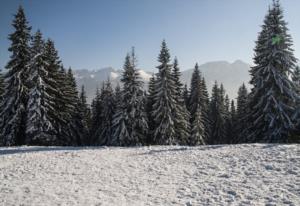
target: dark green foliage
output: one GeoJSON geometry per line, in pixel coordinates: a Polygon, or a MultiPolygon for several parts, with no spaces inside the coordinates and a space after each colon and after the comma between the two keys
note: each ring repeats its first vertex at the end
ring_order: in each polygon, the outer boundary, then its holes
{"type": "Polygon", "coordinates": [[[200,107],[200,111],[202,112],[201,116],[202,120],[201,119],[203,126],[204,124],[203,134],[202,134],[204,141],[207,141],[209,137],[210,124],[209,119],[209,100],[208,93],[205,81],[205,79],[201,77],[201,75],[198,64],[196,64],[195,67],[194,71],[192,75],[190,91],[189,106],[188,106],[190,114],[191,114],[191,119],[190,121],[192,125],[195,118],[196,118],[198,107],[200,107]]]}
{"type": "Polygon", "coordinates": [[[165,41],[162,42],[161,50],[159,55],[158,60],[160,64],[157,68],[158,68],[158,72],[156,76],[155,86],[154,88],[155,92],[154,97],[154,101],[152,115],[154,117],[155,125],[154,140],[155,144],[167,145],[178,144],[175,133],[174,121],[175,121],[173,112],[176,108],[175,93],[175,87],[174,82],[171,71],[173,66],[170,63],[170,55],[165,41]]]}
{"type": "Polygon", "coordinates": [[[247,140],[250,142],[266,142],[271,143],[288,142],[289,137],[294,129],[294,123],[291,117],[295,111],[295,104],[297,97],[294,83],[290,80],[289,75],[294,67],[295,67],[296,59],[293,54],[292,45],[292,38],[288,33],[287,24],[283,18],[283,12],[278,2],[279,1],[274,1],[265,18],[262,30],[259,35],[256,44],[254,61],[255,65],[250,71],[251,77],[250,83],[253,85],[249,98],[249,109],[248,122],[252,122],[248,130],[248,136],[247,140]],[[274,41],[275,38],[281,41],[274,41]]]}
{"type": "Polygon", "coordinates": [[[1,137],[1,141],[3,145],[21,145],[25,143],[26,135],[25,131],[26,129],[26,119],[27,115],[26,112],[28,97],[28,77],[30,57],[30,46],[29,48],[30,32],[31,28],[29,27],[22,7],[19,7],[18,11],[12,24],[14,28],[14,32],[8,36],[10,41],[11,41],[11,45],[9,49],[11,53],[10,60],[6,66],[7,72],[5,76],[5,91],[3,95],[3,102],[0,116],[1,116],[3,120],[0,125],[1,137]]]}
{"type": "Polygon", "coordinates": [[[190,117],[189,113],[185,105],[185,102],[183,96],[183,86],[181,82],[180,81],[180,75],[181,75],[179,67],[177,58],[175,58],[173,65],[172,74],[175,87],[175,92],[174,96],[175,100],[175,110],[173,111],[174,119],[175,132],[176,138],[179,144],[187,144],[189,143],[190,133],[190,122],[189,124],[190,117]]]}
{"type": "Polygon", "coordinates": [[[216,81],[212,89],[212,95],[210,103],[210,113],[211,131],[209,141],[210,144],[221,144],[225,142],[226,140],[225,119],[225,114],[226,116],[225,109],[225,101],[224,97],[225,93],[224,89],[222,85],[219,87],[216,81]]]}
{"type": "Polygon", "coordinates": [[[31,50],[31,59],[29,71],[29,85],[28,83],[29,90],[29,94],[27,108],[26,140],[26,144],[35,145],[50,145],[54,143],[56,139],[53,123],[49,117],[49,113],[53,110],[52,109],[53,102],[54,100],[52,95],[48,93],[50,85],[47,84],[49,71],[48,73],[47,69],[47,65],[45,49],[45,44],[42,38],[42,35],[40,31],[37,31],[33,38],[31,50]]]}
{"type": "Polygon", "coordinates": [[[96,126],[96,139],[94,140],[96,145],[109,145],[113,134],[113,119],[115,108],[115,96],[113,90],[111,86],[110,80],[108,80],[105,84],[100,96],[100,108],[101,114],[100,112],[99,116],[101,120],[100,125],[96,126]]]}
{"type": "Polygon", "coordinates": [[[147,100],[146,103],[146,109],[148,121],[148,132],[147,139],[146,143],[149,144],[153,144],[153,138],[155,130],[155,123],[154,118],[152,114],[154,101],[155,93],[155,77],[154,75],[150,78],[148,86],[147,100]]]}
{"type": "Polygon", "coordinates": [[[236,129],[237,135],[233,143],[244,143],[246,142],[247,132],[246,128],[248,127],[247,115],[248,113],[248,91],[244,83],[239,89],[238,91],[237,104],[237,108],[236,115],[237,120],[236,129]]]}

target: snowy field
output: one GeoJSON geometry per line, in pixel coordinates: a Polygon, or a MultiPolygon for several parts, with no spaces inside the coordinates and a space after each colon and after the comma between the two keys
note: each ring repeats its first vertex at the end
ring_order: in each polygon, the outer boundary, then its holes
{"type": "Polygon", "coordinates": [[[133,148],[108,148],[104,147],[96,148],[42,147],[0,148],[0,205],[35,205],[39,206],[46,205],[126,205],[131,206],[156,205],[242,205],[300,205],[300,145],[278,145],[254,144],[252,145],[223,146],[180,147],[172,146],[165,147],[161,146],[133,148]]]}

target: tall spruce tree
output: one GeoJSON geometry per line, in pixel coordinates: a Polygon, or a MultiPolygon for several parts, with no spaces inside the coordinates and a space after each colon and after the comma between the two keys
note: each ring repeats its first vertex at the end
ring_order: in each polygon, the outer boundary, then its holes
{"type": "Polygon", "coordinates": [[[189,143],[190,133],[190,122],[189,124],[190,119],[190,115],[188,110],[185,105],[185,101],[183,97],[183,85],[180,81],[180,77],[181,75],[179,67],[177,58],[176,57],[173,64],[172,73],[175,89],[175,100],[176,106],[174,111],[174,123],[176,136],[178,143],[183,144],[187,144],[189,143]]]}
{"type": "Polygon", "coordinates": [[[111,140],[110,142],[109,140],[109,145],[118,146],[122,146],[126,140],[128,140],[131,138],[128,129],[127,120],[128,118],[126,110],[126,106],[123,101],[124,97],[123,98],[123,93],[119,85],[118,84],[115,90],[115,101],[116,105],[115,111],[113,117],[113,134],[111,140]]]}
{"type": "Polygon", "coordinates": [[[189,111],[191,115],[191,119],[190,121],[192,125],[195,118],[196,118],[198,107],[200,107],[200,111],[202,112],[201,116],[202,120],[202,123],[204,126],[203,134],[202,134],[204,141],[208,140],[209,136],[209,132],[210,126],[208,114],[209,110],[209,99],[206,85],[205,80],[201,75],[198,64],[196,64],[195,67],[194,71],[192,75],[190,91],[189,107],[189,111]]]}
{"type": "Polygon", "coordinates": [[[233,133],[234,129],[233,128],[234,126],[232,120],[231,107],[231,103],[228,95],[226,93],[224,102],[225,110],[224,116],[225,124],[225,140],[221,143],[225,143],[228,144],[232,142],[233,137],[233,133]]]}
{"type": "Polygon", "coordinates": [[[292,45],[292,38],[288,33],[287,24],[283,18],[283,12],[278,1],[274,1],[273,4],[265,18],[263,26],[256,43],[254,62],[255,62],[255,66],[250,70],[251,78],[250,82],[253,86],[250,95],[250,100],[249,104],[250,108],[249,117],[248,121],[252,123],[249,128],[248,142],[287,142],[291,132],[294,128],[294,123],[291,117],[295,109],[295,102],[297,97],[294,83],[289,79],[289,75],[294,67],[295,67],[296,59],[293,54],[292,45]]]}
{"type": "Polygon", "coordinates": [[[82,123],[82,140],[81,144],[84,145],[89,145],[89,139],[88,139],[90,135],[90,129],[89,131],[91,124],[91,112],[88,104],[86,98],[87,100],[85,89],[86,88],[82,85],[79,97],[79,104],[78,109],[79,107],[79,119],[81,119],[82,123]]]}
{"type": "Polygon", "coordinates": [[[210,113],[211,131],[209,141],[210,144],[223,144],[226,138],[225,123],[225,115],[224,94],[224,89],[222,85],[219,87],[217,82],[214,83],[212,90],[212,94],[210,104],[210,113]]]}
{"type": "Polygon", "coordinates": [[[107,81],[103,90],[101,93],[102,97],[101,98],[101,111],[100,116],[101,120],[100,125],[97,129],[96,134],[100,136],[96,136],[95,144],[98,145],[109,145],[113,134],[113,118],[115,110],[115,97],[114,92],[112,88],[110,80],[107,80],[107,81]]]}
{"type": "Polygon", "coordinates": [[[31,50],[31,59],[29,73],[29,95],[27,107],[26,144],[47,145],[51,145],[56,141],[55,138],[54,126],[52,124],[51,119],[48,115],[52,108],[52,104],[53,100],[48,93],[48,87],[50,87],[45,80],[48,79],[48,75],[46,58],[45,54],[45,44],[42,38],[42,35],[40,31],[37,31],[33,38],[31,50]]]}
{"type": "Polygon", "coordinates": [[[174,82],[171,71],[173,66],[170,63],[170,55],[165,41],[162,42],[161,50],[158,59],[161,65],[157,66],[158,72],[156,76],[155,87],[154,101],[152,114],[154,118],[155,123],[154,142],[161,145],[170,145],[178,143],[175,135],[174,118],[173,112],[176,108],[175,93],[175,87],[174,82]]]}
{"type": "Polygon", "coordinates": [[[190,139],[189,144],[190,145],[194,146],[201,145],[205,144],[204,139],[204,126],[203,122],[202,113],[200,107],[198,107],[196,111],[195,119],[193,121],[191,127],[191,135],[190,139]]]}
{"type": "Polygon", "coordinates": [[[153,138],[155,130],[155,123],[154,118],[152,114],[154,101],[155,93],[155,77],[153,74],[149,81],[148,88],[147,99],[146,103],[146,107],[148,122],[148,132],[146,144],[151,144],[155,143],[153,141],[154,138],[153,138]]]}
{"type": "Polygon", "coordinates": [[[248,127],[247,115],[248,111],[248,91],[244,83],[241,86],[238,91],[237,104],[237,122],[236,129],[237,135],[233,143],[245,143],[246,141],[247,134],[247,130],[244,129],[248,127]]]}
{"type": "MultiPolygon", "coordinates": [[[[125,60],[124,69],[122,76],[121,82],[123,83],[123,91],[122,89],[123,97],[123,114],[126,118],[125,124],[126,128],[118,130],[127,130],[129,135],[117,138],[121,140],[120,144],[123,146],[132,146],[139,145],[143,144],[146,140],[148,129],[147,117],[146,110],[146,105],[144,105],[144,100],[143,83],[140,76],[139,72],[138,72],[136,63],[137,61],[133,47],[131,54],[126,56],[125,60]]],[[[122,126],[123,124],[119,125],[122,126]]]]}
{"type": "Polygon", "coordinates": [[[71,68],[69,68],[66,74],[66,82],[63,92],[64,92],[66,113],[68,114],[67,125],[66,129],[67,131],[67,136],[63,138],[64,144],[71,145],[82,145],[85,140],[86,129],[83,124],[83,117],[81,114],[80,100],[78,94],[76,82],[71,68]]]}
{"type": "Polygon", "coordinates": [[[22,7],[19,7],[18,11],[12,24],[14,28],[14,32],[8,36],[10,41],[11,41],[11,45],[9,49],[11,53],[10,60],[6,66],[7,72],[5,75],[5,91],[3,95],[3,102],[0,116],[1,116],[3,120],[0,126],[0,131],[1,141],[3,145],[21,145],[25,143],[26,135],[25,131],[26,129],[26,112],[28,97],[28,74],[30,59],[30,49],[29,45],[30,37],[30,33],[31,27],[29,27],[22,7]]]}
{"type": "Polygon", "coordinates": [[[238,133],[237,132],[237,127],[238,123],[237,118],[237,113],[236,109],[235,102],[234,100],[231,100],[230,112],[230,116],[232,127],[232,131],[231,129],[230,135],[231,135],[228,143],[232,144],[236,142],[235,141],[237,137],[238,133]]]}
{"type": "Polygon", "coordinates": [[[206,78],[202,77],[201,85],[202,95],[201,94],[202,98],[201,105],[202,111],[202,115],[204,126],[204,137],[203,135],[204,141],[207,141],[209,139],[211,124],[210,126],[209,111],[209,96],[205,79],[206,78]]]}
{"type": "Polygon", "coordinates": [[[56,140],[54,144],[61,144],[60,138],[61,140],[63,136],[64,127],[67,123],[65,119],[66,113],[63,109],[65,106],[64,99],[65,97],[63,93],[65,82],[65,72],[63,68],[61,68],[61,62],[59,58],[58,53],[52,40],[48,39],[45,44],[45,53],[46,69],[48,77],[44,80],[48,86],[46,88],[46,92],[50,99],[53,100],[49,102],[48,115],[51,122],[55,129],[56,140]]]}
{"type": "Polygon", "coordinates": [[[102,122],[102,113],[103,109],[102,105],[103,101],[103,92],[105,88],[105,83],[103,82],[101,89],[97,88],[95,97],[92,102],[91,107],[91,125],[90,132],[91,134],[89,139],[88,140],[90,145],[95,145],[98,140],[99,136],[100,138],[100,132],[102,131],[98,128],[101,126],[102,122]]]}

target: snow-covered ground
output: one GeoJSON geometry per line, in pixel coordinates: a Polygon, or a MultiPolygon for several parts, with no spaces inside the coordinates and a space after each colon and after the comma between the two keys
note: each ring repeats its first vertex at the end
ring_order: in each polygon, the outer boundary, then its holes
{"type": "Polygon", "coordinates": [[[0,205],[52,205],[127,205],[131,206],[156,205],[254,205],[300,205],[300,145],[276,145],[254,144],[252,145],[215,146],[188,147],[164,146],[132,148],[108,148],[104,147],[96,148],[38,147],[0,148],[0,205]]]}

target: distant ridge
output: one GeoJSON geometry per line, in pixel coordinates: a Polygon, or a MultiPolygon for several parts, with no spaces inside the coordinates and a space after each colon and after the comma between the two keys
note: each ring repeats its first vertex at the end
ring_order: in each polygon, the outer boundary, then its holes
{"type": "MultiPolygon", "coordinates": [[[[217,81],[224,84],[226,91],[230,98],[236,98],[238,88],[243,82],[248,84],[250,77],[249,73],[250,65],[240,60],[237,60],[232,63],[225,61],[220,61],[208,62],[199,66],[201,73],[205,77],[208,88],[210,92],[212,86],[215,81],[217,81]]],[[[74,70],[75,77],[79,89],[84,84],[87,93],[88,101],[89,103],[93,99],[97,87],[101,87],[102,82],[110,79],[114,87],[119,83],[122,74],[122,70],[118,70],[111,67],[105,67],[105,68],[94,70],[82,69],[78,70],[74,70]]],[[[181,79],[182,83],[189,85],[193,70],[194,68],[182,71],[182,75],[181,79]]],[[[143,69],[139,70],[141,77],[145,83],[144,88],[147,89],[148,85],[149,78],[152,76],[152,72],[148,72],[143,69]]]]}

